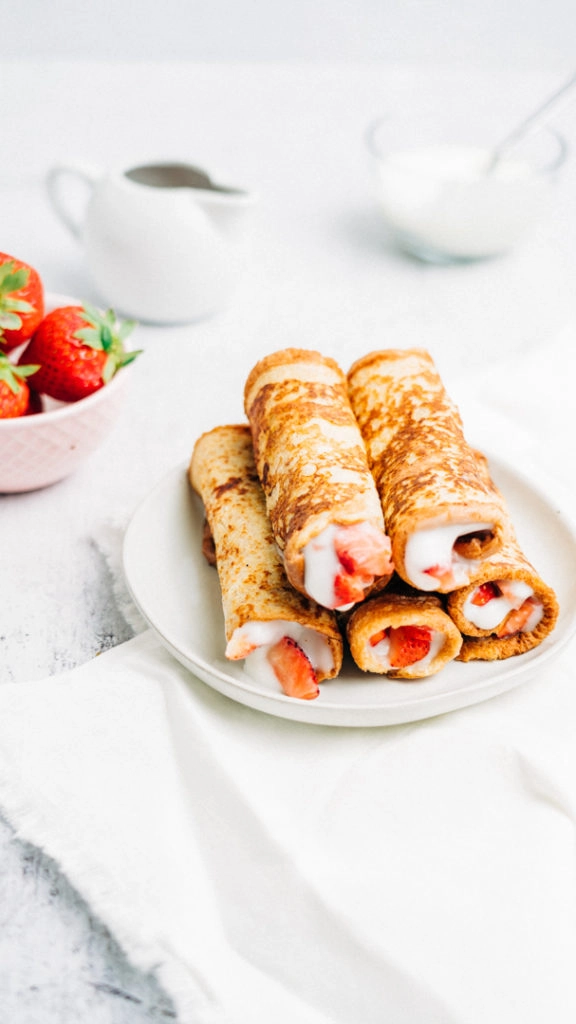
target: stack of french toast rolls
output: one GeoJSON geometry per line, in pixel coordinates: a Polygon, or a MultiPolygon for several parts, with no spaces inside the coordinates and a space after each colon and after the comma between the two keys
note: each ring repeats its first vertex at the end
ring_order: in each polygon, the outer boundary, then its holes
{"type": "Polygon", "coordinates": [[[487,459],[467,442],[458,409],[448,395],[429,352],[419,349],[375,351],[356,361],[346,375],[334,360],[314,351],[290,348],[263,357],[249,373],[243,393],[247,423],[215,427],[197,440],[190,460],[189,481],[204,503],[204,554],[217,568],[221,587],[227,659],[243,659],[249,677],[290,697],[310,700],[319,696],[322,682],[339,675],[346,646],[359,669],[393,680],[422,680],[434,675],[451,661],[498,660],[521,654],[539,645],[555,626],[559,609],[554,591],[541,578],[522,552],[504,498],[492,481],[487,459]]]}

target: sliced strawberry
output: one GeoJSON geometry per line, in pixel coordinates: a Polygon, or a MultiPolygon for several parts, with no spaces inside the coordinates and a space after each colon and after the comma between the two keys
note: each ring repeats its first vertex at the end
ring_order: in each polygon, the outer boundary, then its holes
{"type": "Polygon", "coordinates": [[[368,583],[372,582],[372,577],[356,577],[343,572],[337,575],[334,580],[335,607],[339,608],[346,605],[356,603],[363,600],[365,595],[364,588],[368,583]]]}
{"type": "Polygon", "coordinates": [[[369,638],[369,642],[370,646],[374,647],[378,644],[383,640],[387,638],[388,634],[388,629],[383,628],[369,638]]]}
{"type": "Polygon", "coordinates": [[[308,700],[316,698],[320,692],[318,686],[316,674],[308,657],[295,640],[285,636],[268,650],[267,657],[284,692],[288,696],[308,700]]]}
{"type": "Polygon", "coordinates": [[[389,634],[390,643],[389,662],[391,668],[399,668],[415,664],[428,654],[430,647],[432,634],[429,628],[410,625],[390,629],[389,634]]]}
{"type": "Polygon", "coordinates": [[[435,565],[427,569],[423,570],[426,575],[430,575],[436,579],[440,586],[450,586],[453,581],[453,574],[452,569],[453,568],[439,565],[435,565]]]}
{"type": "Polygon", "coordinates": [[[539,607],[539,602],[533,597],[528,597],[519,608],[511,611],[497,629],[495,634],[500,638],[507,637],[522,631],[535,609],[539,607]]]}
{"type": "Polygon", "coordinates": [[[340,528],[335,537],[334,544],[336,553],[345,571],[349,574],[361,573],[367,576],[381,576],[392,572],[391,551],[390,540],[386,535],[375,529],[369,529],[365,524],[361,526],[349,526],[340,528]]]}
{"type": "Polygon", "coordinates": [[[494,582],[485,582],[479,586],[471,599],[471,604],[481,607],[486,605],[491,600],[500,596],[500,591],[494,582]]]}

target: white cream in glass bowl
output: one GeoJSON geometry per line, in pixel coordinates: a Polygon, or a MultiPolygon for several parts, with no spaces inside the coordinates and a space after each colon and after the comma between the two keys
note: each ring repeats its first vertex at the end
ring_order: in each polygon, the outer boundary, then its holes
{"type": "Polygon", "coordinates": [[[400,248],[421,259],[433,262],[456,262],[494,257],[512,249],[549,211],[556,177],[567,156],[567,145],[558,132],[548,127],[512,150],[492,167],[492,151],[485,132],[476,139],[473,118],[463,131],[452,127],[445,119],[428,114],[403,118],[400,124],[397,117],[382,117],[368,126],[367,143],[372,158],[376,198],[387,227],[400,248]]]}

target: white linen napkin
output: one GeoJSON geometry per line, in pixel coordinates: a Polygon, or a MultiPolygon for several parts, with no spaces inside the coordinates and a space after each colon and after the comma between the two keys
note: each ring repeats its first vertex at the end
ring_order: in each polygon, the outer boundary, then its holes
{"type": "Polygon", "coordinates": [[[576,882],[572,843],[576,818],[576,691],[570,655],[547,669],[546,677],[484,704],[416,724],[371,730],[312,727],[265,716],[220,697],[179,666],[148,631],[81,668],[44,682],[6,686],[0,690],[0,798],[19,833],[48,851],[117,937],[134,963],[155,972],[175,1001],[182,1024],[286,1022],[479,1024],[488,1018],[521,1024],[575,1020],[576,996],[571,978],[576,948],[576,882]]]}
{"type": "MultiPolygon", "coordinates": [[[[576,948],[576,871],[573,852],[576,817],[576,674],[573,642],[533,680],[491,701],[415,724],[373,729],[315,727],[270,717],[237,704],[211,690],[171,658],[151,631],[144,629],[135,638],[68,673],[39,682],[0,686],[0,804],[20,835],[48,851],[119,940],[132,962],[156,975],[175,1001],[179,1024],[453,1024],[572,1022],[576,1019],[576,992],[572,979],[576,948]]],[[[567,411],[544,418],[544,396],[510,386],[510,377],[488,377],[476,389],[483,417],[488,408],[505,455],[521,449],[534,460],[538,436],[557,447],[546,468],[562,470],[567,411]]],[[[106,543],[112,565],[115,561],[112,529],[106,543]]],[[[566,339],[559,340],[554,356],[561,359],[566,339]]],[[[546,388],[546,358],[540,380],[546,388]]]]}

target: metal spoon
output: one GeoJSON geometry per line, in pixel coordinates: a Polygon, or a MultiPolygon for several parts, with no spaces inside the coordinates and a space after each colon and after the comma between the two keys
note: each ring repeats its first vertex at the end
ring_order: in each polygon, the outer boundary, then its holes
{"type": "Polygon", "coordinates": [[[566,95],[576,84],[576,71],[563,85],[550,96],[531,114],[525,119],[494,148],[490,156],[486,173],[491,174],[503,157],[523,139],[537,131],[545,125],[552,111],[566,95]]]}

